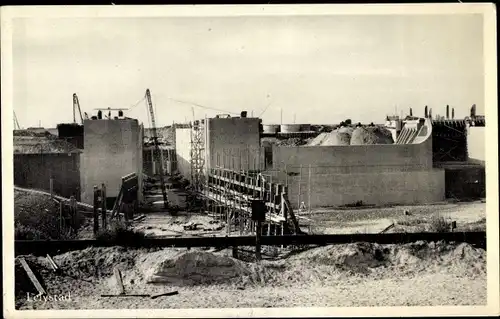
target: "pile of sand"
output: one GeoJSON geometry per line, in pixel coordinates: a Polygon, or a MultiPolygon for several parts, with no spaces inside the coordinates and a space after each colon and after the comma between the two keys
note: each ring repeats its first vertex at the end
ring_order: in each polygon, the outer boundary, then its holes
{"type": "Polygon", "coordinates": [[[370,243],[357,243],[342,245],[334,245],[315,248],[296,255],[290,258],[290,263],[301,270],[314,264],[321,266],[333,266],[340,271],[358,274],[373,274],[377,269],[386,272],[391,269],[402,275],[427,271],[434,269],[472,276],[486,274],[486,268],[485,259],[486,253],[483,249],[479,249],[465,243],[459,245],[440,242],[419,242],[402,245],[382,245],[370,243]]]}
{"type": "Polygon", "coordinates": [[[236,279],[241,279],[243,276],[252,274],[247,264],[234,258],[209,252],[197,251],[193,251],[176,255],[165,259],[157,265],[147,279],[148,283],[165,283],[182,286],[185,285],[198,285],[218,283],[222,282],[226,283],[236,279]]]}
{"type": "MultiPolygon", "coordinates": [[[[215,251],[176,249],[127,249],[118,247],[94,248],[71,252],[52,257],[62,270],[62,274],[55,274],[44,257],[24,256],[37,277],[51,294],[72,292],[92,291],[94,285],[104,282],[106,288],[115,285],[112,268],[117,267],[121,270],[125,289],[136,291],[145,287],[146,283],[186,286],[218,284],[234,286],[259,285],[290,286],[316,284],[322,285],[333,280],[341,280],[362,276],[372,278],[404,277],[427,273],[445,273],[475,278],[483,278],[486,274],[486,251],[465,243],[455,244],[440,242],[419,242],[402,245],[382,245],[370,243],[357,243],[323,246],[295,253],[284,259],[265,260],[258,263],[242,261],[231,257],[231,250],[215,251]]],[[[21,266],[16,262],[15,272],[16,294],[22,297],[26,292],[37,293],[21,266]]]]}
{"type": "Polygon", "coordinates": [[[56,239],[60,237],[59,228],[59,206],[47,195],[23,191],[18,190],[14,190],[14,209],[15,231],[15,238],[19,240],[52,239],[56,239]]]}
{"type": "Polygon", "coordinates": [[[310,146],[329,146],[346,145],[350,145],[351,135],[353,131],[353,127],[341,127],[337,129],[330,132],[320,134],[316,137],[311,140],[307,145],[310,146]]]}
{"type": "Polygon", "coordinates": [[[350,145],[351,135],[347,132],[340,132],[336,130],[328,133],[322,133],[316,137],[311,140],[307,145],[310,146],[327,146],[346,145],[350,145]]]}
{"type": "Polygon", "coordinates": [[[363,127],[358,127],[354,129],[351,136],[350,145],[356,145],[379,144],[392,144],[394,143],[391,132],[383,127],[376,126],[370,127],[372,126],[367,126],[363,127]]]}
{"type": "Polygon", "coordinates": [[[131,269],[136,265],[136,257],[141,253],[147,252],[144,250],[129,249],[122,247],[90,247],[83,250],[69,252],[53,257],[54,260],[65,273],[82,278],[93,277],[97,278],[111,276],[113,273],[113,268],[116,267],[123,271],[131,269]]]}

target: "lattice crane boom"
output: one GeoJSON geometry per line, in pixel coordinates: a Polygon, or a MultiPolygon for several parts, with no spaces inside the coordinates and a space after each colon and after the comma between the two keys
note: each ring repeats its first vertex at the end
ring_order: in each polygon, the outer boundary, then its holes
{"type": "Polygon", "coordinates": [[[160,165],[159,175],[161,187],[164,203],[164,208],[167,209],[168,207],[168,202],[167,197],[166,188],[163,175],[163,164],[161,160],[161,151],[159,147],[156,127],[153,106],[150,91],[148,88],[146,91],[146,98],[151,119],[153,138],[156,154],[157,159],[160,165]]]}
{"type": "Polygon", "coordinates": [[[76,123],[76,109],[78,109],[79,114],[82,125],[83,123],[83,118],[80,106],[78,97],[76,93],[74,93],[73,96],[73,115],[74,123],[76,123]]]}

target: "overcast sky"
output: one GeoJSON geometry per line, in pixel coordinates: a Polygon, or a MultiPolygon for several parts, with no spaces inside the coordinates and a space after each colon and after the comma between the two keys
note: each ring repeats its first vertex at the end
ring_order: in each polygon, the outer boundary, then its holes
{"type": "MultiPolygon", "coordinates": [[[[355,122],[383,122],[386,114],[412,107],[414,115],[423,115],[424,105],[432,106],[433,114],[444,114],[446,103],[455,108],[455,115],[462,118],[467,115],[472,104],[477,104],[479,114],[484,114],[483,24],[481,15],[413,16],[366,16],[361,16],[174,18],[146,18],[16,19],[13,26],[14,88],[14,109],[22,127],[36,126],[55,127],[57,123],[72,121],[72,93],[78,94],[83,112],[95,113],[94,108],[128,108],[143,98],[146,88],[150,88],[156,108],[157,126],[193,119],[191,106],[174,100],[190,102],[235,113],[245,110],[257,117],[269,106],[262,116],[264,123],[279,123],[282,108],[283,123],[322,123],[337,123],[348,117],[355,122]]],[[[146,102],[142,101],[126,114],[138,118],[148,126],[146,102]]],[[[211,116],[220,112],[195,107],[195,117],[211,116]]]]}

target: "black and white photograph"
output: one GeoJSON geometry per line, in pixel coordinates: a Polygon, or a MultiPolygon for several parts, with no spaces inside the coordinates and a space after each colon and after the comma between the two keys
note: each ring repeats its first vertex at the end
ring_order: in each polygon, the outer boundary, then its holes
{"type": "Polygon", "coordinates": [[[427,4],[423,5],[296,5],[86,6],[2,7],[2,190],[4,318],[184,317],[390,315],[499,315],[498,246],[498,163],[496,15],[494,4],[427,4]]]}

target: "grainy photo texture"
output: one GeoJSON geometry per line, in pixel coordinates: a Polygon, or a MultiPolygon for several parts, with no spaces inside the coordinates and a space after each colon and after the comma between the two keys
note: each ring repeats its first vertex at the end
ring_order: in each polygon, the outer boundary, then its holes
{"type": "MultiPolygon", "coordinates": [[[[163,309],[230,308],[488,306],[486,227],[498,220],[486,206],[494,194],[487,192],[487,127],[497,127],[497,118],[485,116],[496,106],[487,95],[485,17],[480,11],[419,13],[337,14],[306,14],[297,6],[268,6],[270,13],[284,7],[296,8],[288,14],[265,14],[254,7],[240,7],[241,14],[192,8],[189,14],[131,16],[121,9],[122,15],[34,14],[15,16],[9,20],[10,80],[8,104],[2,100],[2,132],[12,138],[11,180],[2,185],[13,192],[10,220],[12,251],[5,261],[12,273],[11,315],[47,310],[94,310],[163,309]]],[[[2,33],[2,65],[6,39],[2,33]]]]}

